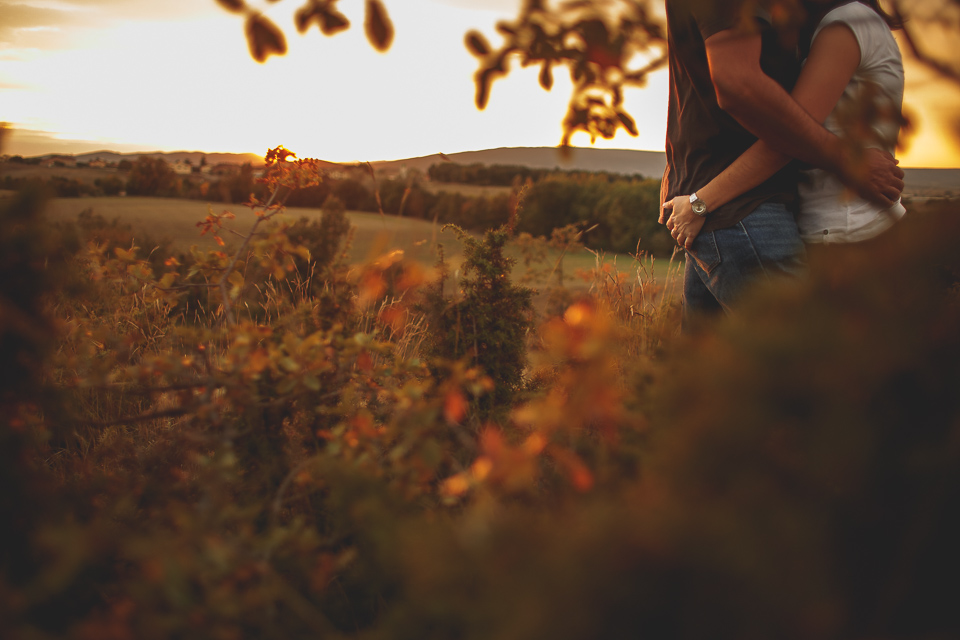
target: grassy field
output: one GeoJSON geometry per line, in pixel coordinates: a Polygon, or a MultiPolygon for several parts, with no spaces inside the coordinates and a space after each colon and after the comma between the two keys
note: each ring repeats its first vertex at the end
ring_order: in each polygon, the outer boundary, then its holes
{"type": "MultiPolygon", "coordinates": [[[[144,242],[170,239],[177,250],[188,250],[193,244],[203,249],[216,247],[211,235],[201,236],[196,226],[211,210],[218,213],[227,210],[235,213],[234,228],[243,233],[253,221],[253,214],[243,205],[208,204],[200,201],[141,197],[102,197],[98,198],[62,198],[51,200],[46,214],[53,220],[73,220],[84,210],[89,209],[109,220],[117,220],[144,234],[144,242]]],[[[401,249],[409,257],[429,267],[436,262],[436,242],[443,244],[445,254],[454,269],[460,264],[462,248],[455,235],[427,221],[361,212],[348,212],[348,217],[356,230],[349,255],[352,262],[359,263],[394,249],[401,249]]],[[[645,261],[641,266],[630,255],[602,255],[602,262],[626,276],[627,283],[639,277],[661,281],[676,277],[676,263],[671,268],[668,260],[645,261]]],[[[598,258],[591,252],[583,250],[562,256],[562,267],[565,283],[569,288],[578,289],[586,286],[584,280],[574,277],[578,270],[590,270],[597,266],[598,258]]],[[[551,252],[539,269],[543,274],[529,283],[535,288],[543,288],[556,282],[556,266],[562,255],[558,252],[551,252]]],[[[321,216],[318,208],[288,208],[284,215],[293,220],[303,217],[311,219],[321,216]]],[[[514,273],[519,279],[526,271],[519,263],[514,273]]],[[[230,244],[232,236],[226,232],[223,237],[230,244]]],[[[519,252],[511,250],[512,257],[519,258],[519,252]]]]}
{"type": "Polygon", "coordinates": [[[512,187],[502,186],[487,186],[463,184],[444,183],[424,181],[419,184],[427,191],[436,194],[441,192],[454,193],[459,193],[467,197],[508,195],[512,192],[512,187]]]}
{"type": "Polygon", "coordinates": [[[30,165],[22,163],[5,162],[0,164],[0,177],[9,176],[15,178],[39,178],[45,181],[58,177],[93,184],[95,180],[118,176],[125,179],[127,175],[114,168],[68,167],[44,167],[37,165],[30,165]]]}

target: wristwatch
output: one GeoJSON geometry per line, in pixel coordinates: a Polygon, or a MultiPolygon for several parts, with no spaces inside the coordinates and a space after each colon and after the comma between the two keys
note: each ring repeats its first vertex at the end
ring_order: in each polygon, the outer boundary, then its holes
{"type": "Polygon", "coordinates": [[[709,212],[706,203],[700,199],[696,192],[692,193],[689,198],[689,199],[693,212],[700,217],[705,217],[709,212]]]}

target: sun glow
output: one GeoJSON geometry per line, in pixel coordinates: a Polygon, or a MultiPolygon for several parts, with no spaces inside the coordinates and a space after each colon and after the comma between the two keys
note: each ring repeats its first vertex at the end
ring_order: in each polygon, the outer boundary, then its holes
{"type": "MultiPolygon", "coordinates": [[[[558,70],[553,90],[545,93],[537,83],[537,68],[515,69],[509,77],[494,82],[489,105],[482,113],[474,107],[474,59],[463,45],[464,32],[477,27],[496,44],[495,22],[516,16],[516,2],[467,0],[402,0],[387,3],[397,34],[388,54],[374,52],[363,35],[363,0],[340,0],[341,9],[354,26],[330,39],[314,28],[301,37],[293,27],[292,12],[302,3],[295,0],[263,6],[266,15],[285,28],[290,52],[259,65],[249,57],[242,19],[219,9],[214,2],[171,1],[162,10],[130,0],[112,0],[110,7],[121,6],[129,13],[116,15],[94,2],[83,5],[31,2],[31,6],[62,10],[63,22],[0,30],[0,95],[4,109],[0,116],[20,130],[52,133],[76,152],[82,139],[92,149],[145,150],[195,150],[262,153],[283,142],[299,154],[337,161],[388,160],[437,153],[510,146],[553,146],[559,142],[571,80],[558,70]]],[[[960,104],[960,90],[940,95],[909,66],[907,104],[921,125],[902,161],[907,166],[960,166],[957,148],[943,132],[955,130],[951,116],[960,104]]],[[[667,74],[663,70],[652,74],[645,88],[626,91],[626,107],[638,123],[640,135],[634,138],[621,131],[614,140],[597,140],[595,147],[662,150],[665,137],[667,74]]],[[[37,134],[31,140],[31,154],[68,150],[55,148],[36,150],[37,134]]],[[[589,136],[577,133],[573,145],[590,146],[589,136]]],[[[17,153],[18,135],[15,130],[8,152],[17,153]]]]}

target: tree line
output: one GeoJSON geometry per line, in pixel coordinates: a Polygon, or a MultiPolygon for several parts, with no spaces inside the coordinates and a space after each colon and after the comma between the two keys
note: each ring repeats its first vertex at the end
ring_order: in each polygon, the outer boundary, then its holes
{"type": "MultiPolygon", "coordinates": [[[[432,164],[428,170],[430,181],[444,183],[468,184],[482,186],[515,186],[529,180],[537,182],[549,176],[566,175],[572,176],[585,173],[583,171],[525,167],[521,165],[506,165],[500,164],[488,165],[480,163],[462,164],[450,162],[432,164]]],[[[608,172],[588,172],[592,175],[604,176],[611,181],[626,179],[641,180],[645,177],[638,173],[628,175],[608,172]]]]}
{"type": "MultiPolygon", "coordinates": [[[[481,166],[446,163],[431,166],[426,175],[436,182],[456,181],[476,185],[505,183],[513,185],[512,193],[469,195],[453,190],[430,190],[419,174],[373,181],[354,178],[327,178],[321,183],[289,193],[284,203],[290,207],[320,208],[332,195],[350,211],[375,212],[457,225],[467,230],[481,232],[504,225],[535,236],[550,236],[553,230],[573,224],[587,231],[582,240],[590,249],[621,253],[641,251],[667,256],[674,248],[670,237],[657,221],[659,202],[659,180],[602,173],[534,169],[507,165],[481,166]]],[[[236,174],[212,181],[177,175],[164,160],[143,156],[133,162],[125,180],[119,175],[96,180],[93,184],[58,176],[46,184],[59,197],[118,195],[121,191],[133,196],[177,197],[214,202],[242,203],[253,197],[263,201],[268,194],[249,163],[241,166],[236,174]]],[[[15,190],[40,179],[6,176],[0,187],[15,190]]]]}

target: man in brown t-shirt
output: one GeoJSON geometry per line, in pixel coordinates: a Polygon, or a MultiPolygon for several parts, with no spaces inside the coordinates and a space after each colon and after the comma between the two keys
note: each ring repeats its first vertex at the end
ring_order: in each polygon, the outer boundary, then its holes
{"type": "Polygon", "coordinates": [[[850,171],[840,141],[809,116],[788,94],[799,70],[795,47],[785,45],[777,30],[772,28],[762,0],[666,0],[669,52],[670,86],[666,148],[667,168],[662,182],[661,203],[671,202],[678,195],[689,195],[695,213],[706,216],[702,229],[687,250],[684,290],[684,320],[694,315],[728,310],[745,287],[761,276],[798,273],[804,264],[804,251],[793,216],[797,176],[790,166],[755,188],[713,211],[695,193],[729,165],[760,137],[778,151],[836,173],[865,197],[882,203],[894,200],[903,188],[903,173],[892,158],[876,150],[868,150],[866,173],[850,171]]]}

